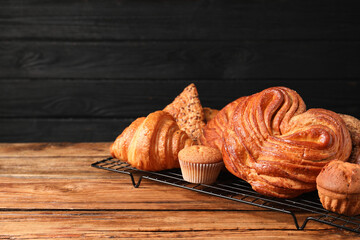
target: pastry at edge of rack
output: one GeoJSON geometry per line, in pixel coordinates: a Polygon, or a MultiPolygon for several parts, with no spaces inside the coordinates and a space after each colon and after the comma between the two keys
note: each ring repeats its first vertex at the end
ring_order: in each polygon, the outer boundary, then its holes
{"type": "Polygon", "coordinates": [[[193,145],[193,142],[185,132],[180,130],[173,117],[169,114],[163,111],[157,111],[150,114],[146,117],[141,117],[132,122],[116,139],[110,148],[110,152],[113,157],[127,162],[132,166],[140,170],[153,171],[157,171],[174,168],[179,168],[178,152],[185,147],[193,145]]]}
{"type": "Polygon", "coordinates": [[[250,183],[254,190],[265,195],[283,198],[291,198],[316,189],[316,178],[324,165],[332,160],[346,161],[349,157],[352,148],[350,135],[341,116],[331,111],[323,109],[311,109],[307,110],[304,102],[298,93],[286,87],[273,87],[249,96],[242,97],[230,103],[224,108],[206,125],[200,138],[201,144],[216,147],[221,150],[226,168],[234,175],[250,183]]]}
{"type": "Polygon", "coordinates": [[[338,161],[334,160],[336,161],[332,161],[325,166],[317,177],[316,181],[317,185],[318,193],[321,202],[324,208],[331,211],[350,216],[352,216],[360,214],[360,165],[347,162],[338,161]]]}
{"type": "Polygon", "coordinates": [[[345,215],[352,216],[360,214],[360,139],[360,120],[352,116],[344,114],[339,114],[344,121],[350,133],[352,141],[352,152],[347,162],[336,161],[332,161],[325,166],[317,177],[316,181],[319,198],[324,208],[330,211],[345,215]]]}
{"type": "Polygon", "coordinates": [[[352,151],[348,161],[352,163],[360,164],[360,120],[352,116],[344,114],[339,114],[342,119],[343,119],[348,130],[349,130],[352,142],[352,151]]]}

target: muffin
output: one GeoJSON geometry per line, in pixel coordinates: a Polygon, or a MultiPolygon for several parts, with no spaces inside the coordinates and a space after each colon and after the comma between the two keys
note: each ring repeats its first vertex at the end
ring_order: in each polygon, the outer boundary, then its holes
{"type": "Polygon", "coordinates": [[[182,174],[184,180],[192,183],[196,183],[211,184],[215,182],[224,164],[223,162],[221,153],[218,149],[206,146],[198,145],[192,145],[194,146],[187,147],[181,150],[178,155],[180,165],[182,174]]]}
{"type": "Polygon", "coordinates": [[[318,176],[316,180],[319,197],[322,204],[325,209],[341,214],[352,216],[360,214],[360,165],[351,163],[334,160],[327,164],[322,170],[318,176]]]}

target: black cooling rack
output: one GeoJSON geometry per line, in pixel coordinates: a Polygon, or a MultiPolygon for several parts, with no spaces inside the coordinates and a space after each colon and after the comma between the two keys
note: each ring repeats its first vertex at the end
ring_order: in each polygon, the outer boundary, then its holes
{"type": "Polygon", "coordinates": [[[280,212],[292,215],[296,229],[303,230],[309,221],[314,221],[329,225],[354,232],[360,233],[360,215],[354,217],[350,217],[325,210],[322,206],[316,192],[304,194],[297,198],[291,199],[281,199],[273,197],[268,197],[255,192],[248,183],[235,177],[228,173],[221,173],[216,183],[211,185],[201,184],[193,184],[183,180],[180,169],[175,169],[157,172],[151,172],[139,170],[126,163],[110,157],[94,163],[90,166],[97,168],[130,175],[132,183],[135,188],[139,187],[142,179],[146,179],[186,189],[226,199],[280,212]],[[306,218],[300,223],[299,219],[296,215],[297,212],[308,213],[306,218]],[[139,179],[135,180],[135,175],[139,179]]]}

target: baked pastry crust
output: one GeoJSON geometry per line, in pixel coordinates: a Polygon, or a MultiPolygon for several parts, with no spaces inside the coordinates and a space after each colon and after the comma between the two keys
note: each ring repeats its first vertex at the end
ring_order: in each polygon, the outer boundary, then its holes
{"type": "Polygon", "coordinates": [[[179,152],[179,159],[183,160],[184,161],[196,163],[215,163],[222,162],[222,156],[220,151],[216,148],[211,147],[207,146],[197,145],[192,145],[194,146],[187,147],[183,149],[179,152]]]}
{"type": "Polygon", "coordinates": [[[176,97],[172,103],[166,106],[163,110],[173,116],[181,130],[185,131],[188,135],[193,141],[197,141],[201,134],[202,129],[205,125],[205,121],[203,109],[201,104],[195,84],[192,83],[184,89],[182,93],[176,97]]]}
{"type": "Polygon", "coordinates": [[[181,131],[171,115],[163,111],[157,111],[150,114],[146,118],[142,117],[137,119],[118,136],[110,148],[111,155],[116,158],[127,162],[132,166],[140,170],[153,171],[157,171],[174,168],[179,168],[178,155],[180,150],[187,146],[191,146],[193,142],[184,131],[181,131]]]}
{"type": "Polygon", "coordinates": [[[316,177],[326,163],[335,159],[343,161],[347,160],[351,151],[351,141],[349,132],[340,116],[332,111],[321,109],[311,109],[307,110],[304,102],[298,93],[286,87],[273,87],[253,95],[239,98],[225,107],[206,125],[200,138],[202,144],[215,147],[221,150],[226,168],[233,174],[249,182],[254,190],[265,195],[283,198],[291,198],[316,189],[316,177]]]}
{"type": "Polygon", "coordinates": [[[360,120],[352,116],[344,114],[339,114],[344,121],[350,133],[352,142],[352,151],[348,161],[349,162],[353,163],[360,164],[360,120]]]}
{"type": "Polygon", "coordinates": [[[325,166],[317,177],[316,181],[317,185],[318,193],[322,204],[325,209],[342,214],[351,216],[360,214],[360,165],[351,163],[334,160],[325,166]]]}
{"type": "Polygon", "coordinates": [[[219,111],[220,110],[210,108],[208,107],[204,107],[203,109],[205,121],[206,123],[208,122],[216,116],[219,111]]]}

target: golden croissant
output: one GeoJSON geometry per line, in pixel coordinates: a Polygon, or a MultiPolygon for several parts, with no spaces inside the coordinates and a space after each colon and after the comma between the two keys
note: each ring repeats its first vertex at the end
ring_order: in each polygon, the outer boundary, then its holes
{"type": "Polygon", "coordinates": [[[199,138],[202,144],[216,147],[221,150],[226,168],[233,174],[249,182],[254,190],[265,195],[283,198],[291,198],[316,189],[316,178],[325,164],[332,160],[346,161],[350,154],[352,146],[350,136],[344,122],[339,115],[331,111],[323,109],[311,109],[307,110],[304,102],[297,92],[284,87],[273,87],[256,94],[240,98],[229,104],[218,113],[215,118],[211,120],[203,130],[203,135],[199,138]]]}
{"type": "Polygon", "coordinates": [[[111,155],[116,158],[127,162],[132,166],[140,170],[153,171],[157,171],[175,168],[179,168],[178,156],[178,152],[185,147],[193,144],[193,142],[184,131],[181,131],[173,117],[169,114],[163,111],[156,111],[145,117],[138,118],[119,135],[111,146],[110,151],[111,155]]]}

